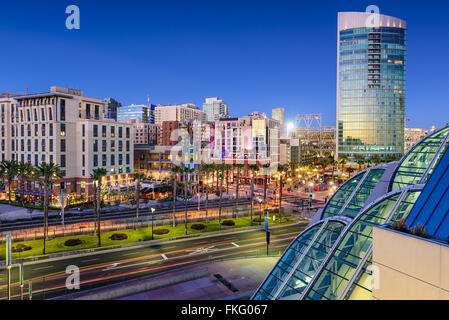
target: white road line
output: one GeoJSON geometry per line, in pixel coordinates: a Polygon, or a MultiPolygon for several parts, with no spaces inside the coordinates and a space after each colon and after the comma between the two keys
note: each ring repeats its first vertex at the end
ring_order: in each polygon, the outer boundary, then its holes
{"type": "Polygon", "coordinates": [[[34,270],[38,270],[43,269],[52,268],[53,267],[51,264],[50,266],[46,266],[38,268],[34,268],[34,270]]]}
{"type": "Polygon", "coordinates": [[[166,255],[165,254],[161,254],[162,258],[165,260],[167,260],[168,259],[166,255]]]}
{"type": "Polygon", "coordinates": [[[234,243],[231,244],[235,245],[233,246],[240,247],[238,244],[234,243]]]}
{"type": "Polygon", "coordinates": [[[83,260],[80,262],[87,262],[92,261],[99,260],[99,258],[92,258],[94,259],[83,260]]]}
{"type": "Polygon", "coordinates": [[[125,256],[136,254],[135,252],[132,252],[128,253],[122,255],[125,256]]]}

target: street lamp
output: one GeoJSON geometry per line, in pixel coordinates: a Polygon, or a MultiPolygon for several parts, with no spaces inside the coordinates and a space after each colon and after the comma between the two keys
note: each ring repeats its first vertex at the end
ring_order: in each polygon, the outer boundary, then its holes
{"type": "Polygon", "coordinates": [[[259,196],[258,201],[260,206],[259,217],[259,225],[261,224],[261,220],[262,204],[262,200],[259,196]]]}
{"type": "Polygon", "coordinates": [[[154,215],[155,209],[153,208],[151,208],[152,216],[152,240],[154,240],[154,215]]]}

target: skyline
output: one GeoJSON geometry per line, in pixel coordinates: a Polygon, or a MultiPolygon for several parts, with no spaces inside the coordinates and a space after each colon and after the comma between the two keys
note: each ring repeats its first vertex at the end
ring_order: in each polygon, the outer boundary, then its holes
{"type": "Polygon", "coordinates": [[[449,63],[447,59],[448,43],[440,40],[449,32],[448,4],[434,0],[434,6],[421,7],[414,3],[395,2],[341,1],[337,4],[326,0],[326,6],[285,1],[275,4],[265,1],[239,3],[232,1],[197,1],[192,4],[184,1],[137,3],[126,7],[117,3],[76,1],[81,11],[81,30],[65,30],[65,7],[71,3],[54,4],[48,1],[35,4],[26,1],[24,6],[8,0],[4,5],[0,20],[3,42],[15,45],[0,52],[0,60],[9,62],[3,65],[5,81],[0,90],[12,93],[23,93],[28,86],[31,93],[46,92],[50,86],[56,85],[83,90],[87,96],[113,97],[124,105],[146,103],[147,93],[154,104],[172,104],[193,103],[200,109],[205,98],[219,96],[229,105],[231,116],[244,116],[254,111],[264,112],[271,117],[271,109],[281,107],[285,109],[286,124],[298,113],[323,113],[323,125],[335,125],[337,37],[337,11],[364,11],[369,4],[379,5],[381,14],[397,17],[407,21],[407,30],[406,118],[411,120],[406,126],[428,128],[433,125],[440,127],[449,120],[449,112],[444,106],[449,97],[449,63]],[[422,43],[438,43],[439,50],[430,50],[422,43]]]}

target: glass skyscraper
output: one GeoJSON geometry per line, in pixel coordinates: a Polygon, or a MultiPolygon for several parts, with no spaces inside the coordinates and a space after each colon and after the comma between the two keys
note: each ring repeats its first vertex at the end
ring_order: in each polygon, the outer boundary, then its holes
{"type": "Polygon", "coordinates": [[[154,111],[156,106],[151,104],[152,105],[132,105],[120,107],[118,110],[118,122],[126,122],[126,120],[135,119],[139,123],[147,123],[154,124],[155,120],[154,115],[154,111]]]}
{"type": "Polygon", "coordinates": [[[373,14],[362,12],[339,12],[338,17],[337,112],[337,128],[338,132],[337,147],[337,153],[352,158],[358,155],[368,158],[376,156],[384,158],[402,156],[404,151],[405,93],[406,22],[400,19],[384,15],[378,15],[378,19],[373,25],[373,14]]]}

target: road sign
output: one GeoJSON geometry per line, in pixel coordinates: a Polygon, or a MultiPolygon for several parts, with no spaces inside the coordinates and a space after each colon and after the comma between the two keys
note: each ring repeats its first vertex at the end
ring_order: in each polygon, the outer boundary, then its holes
{"type": "Polygon", "coordinates": [[[11,266],[11,234],[7,234],[6,237],[6,266],[9,267],[11,266]]]}
{"type": "Polygon", "coordinates": [[[268,231],[268,217],[265,217],[265,231],[268,231]]]}

